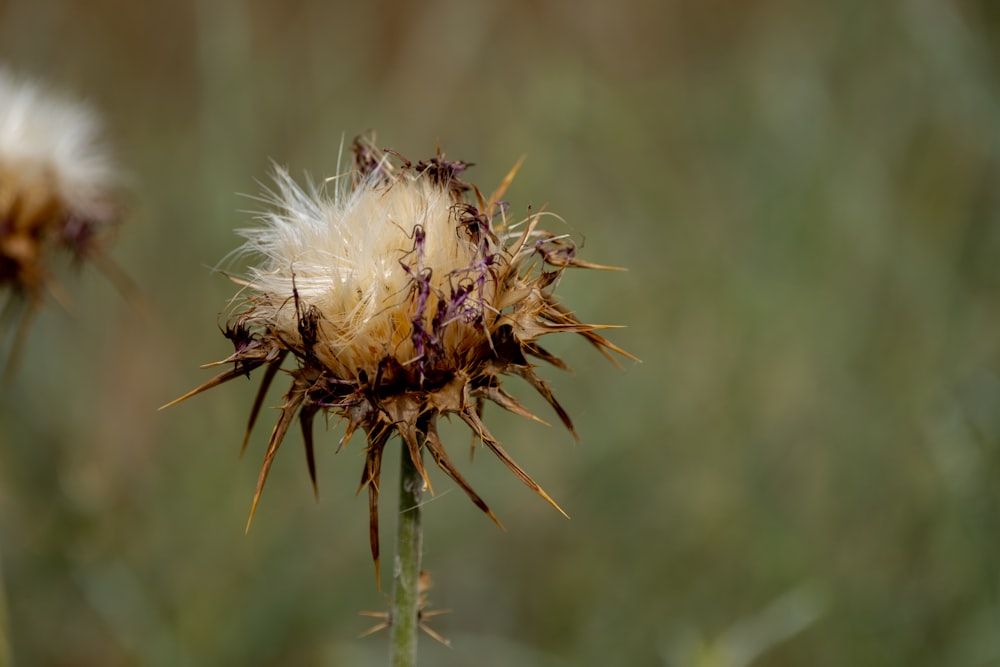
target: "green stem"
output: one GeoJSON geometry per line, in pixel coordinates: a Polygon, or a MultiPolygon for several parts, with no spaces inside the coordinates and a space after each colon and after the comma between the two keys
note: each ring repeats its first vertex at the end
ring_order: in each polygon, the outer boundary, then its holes
{"type": "Polygon", "coordinates": [[[2,563],[0,563],[0,667],[9,667],[13,664],[12,659],[10,642],[9,621],[6,602],[6,593],[4,584],[2,563]]]}
{"type": "Polygon", "coordinates": [[[416,667],[419,601],[419,580],[422,550],[421,503],[423,480],[410,456],[408,448],[401,442],[401,455],[399,497],[399,510],[396,553],[394,565],[394,587],[391,614],[391,667],[416,667]]]}

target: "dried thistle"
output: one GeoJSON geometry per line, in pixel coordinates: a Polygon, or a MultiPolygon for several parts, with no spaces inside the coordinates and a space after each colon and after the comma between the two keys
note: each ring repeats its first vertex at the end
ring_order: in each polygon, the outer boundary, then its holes
{"type": "Polygon", "coordinates": [[[512,374],[526,380],[552,407],[575,438],[571,420],[529,358],[535,358],[566,370],[566,364],[538,344],[540,337],[553,333],[579,333],[613,362],[612,352],[634,358],[596,333],[606,326],[583,323],[557,301],[552,292],[566,268],[609,269],[577,259],[572,240],[540,229],[541,212],[512,225],[501,198],[517,171],[516,165],[490,197],[462,179],[467,163],[447,161],[440,150],[431,159],[413,164],[392,151],[377,149],[369,139],[354,141],[355,166],[350,174],[331,179],[332,197],[313,185],[301,189],[283,169],[275,168],[275,189],[264,196],[273,209],[260,215],[259,226],[242,231],[245,252],[262,257],[246,280],[236,279],[244,296],[229,318],[224,334],[236,348],[231,356],[213,364],[233,366],[169,405],[264,367],[262,381],[250,413],[243,444],[245,448],[269,387],[289,355],[294,359],[290,382],[261,467],[248,521],[250,525],[275,455],[296,416],[302,431],[310,477],[316,487],[312,423],[319,412],[335,414],[347,422],[341,448],[360,427],[367,435],[366,457],[359,488],[368,488],[371,550],[378,575],[379,551],[378,509],[380,472],[385,448],[392,435],[399,434],[427,487],[431,488],[420,452],[427,450],[438,466],[465,491],[474,504],[499,524],[498,519],[453,464],[437,433],[438,417],[455,415],[523,482],[562,513],[557,504],[508,454],[481,420],[485,400],[512,412],[541,422],[502,387],[502,378],[512,374]]]}
{"type": "Polygon", "coordinates": [[[19,306],[26,303],[27,309],[14,337],[14,349],[26,329],[28,321],[47,292],[66,307],[68,298],[52,276],[49,265],[53,251],[68,251],[74,261],[91,260],[121,285],[123,276],[104,254],[107,231],[117,223],[120,214],[115,195],[118,177],[108,153],[100,138],[100,126],[96,117],[87,107],[50,92],[27,80],[18,79],[0,67],[0,289],[9,289],[10,295],[4,310],[5,319],[13,317],[19,306]]]}

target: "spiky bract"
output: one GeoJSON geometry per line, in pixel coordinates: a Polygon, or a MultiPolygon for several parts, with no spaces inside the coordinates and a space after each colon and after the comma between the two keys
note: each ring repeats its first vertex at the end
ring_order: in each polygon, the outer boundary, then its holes
{"type": "Polygon", "coordinates": [[[521,376],[545,398],[572,433],[571,420],[528,359],[533,357],[565,369],[565,365],[537,343],[544,334],[564,332],[580,333],[608,357],[612,351],[629,356],[595,332],[602,326],[583,323],[556,301],[552,291],[566,267],[607,268],[577,260],[571,240],[539,229],[540,213],[509,225],[500,199],[517,168],[489,199],[461,179],[466,163],[446,161],[442,153],[416,165],[367,141],[354,142],[355,169],[330,181],[333,196],[318,187],[300,188],[283,169],[275,169],[276,188],[264,197],[272,208],[260,217],[258,226],[241,232],[248,239],[243,250],[263,258],[242,284],[244,297],[231,316],[225,330],[236,351],[223,362],[234,366],[177,401],[263,367],[263,379],[249,418],[244,448],[269,387],[288,355],[294,357],[291,379],[261,467],[251,511],[251,520],[275,454],[296,416],[303,433],[309,470],[315,487],[312,423],[319,412],[333,413],[347,421],[342,447],[360,427],[368,437],[361,487],[369,492],[371,548],[377,571],[379,552],[378,525],[379,481],[384,449],[392,436],[398,433],[429,488],[421,449],[495,522],[495,515],[454,466],[435,428],[440,415],[455,415],[529,487],[559,508],[493,437],[481,419],[484,401],[488,400],[512,412],[537,419],[501,386],[503,375],[521,376]]]}

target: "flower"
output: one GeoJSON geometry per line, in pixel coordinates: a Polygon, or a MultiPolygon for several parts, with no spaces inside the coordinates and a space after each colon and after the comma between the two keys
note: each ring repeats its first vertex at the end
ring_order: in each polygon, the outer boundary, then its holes
{"type": "Polygon", "coordinates": [[[0,285],[12,285],[37,300],[52,281],[44,264],[44,255],[50,245],[68,249],[79,259],[94,250],[97,235],[117,219],[118,210],[113,193],[117,182],[117,175],[107,151],[100,141],[100,126],[96,116],[86,107],[43,89],[30,81],[19,79],[0,67],[0,285]]]}
{"type": "MultiPolygon", "coordinates": [[[[69,250],[74,260],[91,259],[124,291],[130,291],[128,280],[103,253],[104,233],[118,221],[119,213],[115,195],[118,176],[108,153],[100,138],[100,124],[90,108],[44,89],[29,80],[17,78],[0,66],[0,288],[11,288],[7,309],[19,302],[27,302],[28,316],[38,305],[47,291],[65,304],[68,300],[52,276],[47,263],[53,249],[69,250]]],[[[12,346],[15,350],[25,332],[29,317],[25,316],[19,326],[12,346]]]]}
{"type": "Polygon", "coordinates": [[[540,421],[502,387],[503,376],[518,375],[544,397],[575,437],[571,420],[528,358],[535,358],[565,369],[565,364],[537,343],[549,333],[579,333],[610,359],[612,352],[633,358],[596,332],[605,326],[582,323],[555,299],[552,291],[567,267],[609,269],[578,259],[571,239],[540,230],[541,212],[510,225],[500,198],[518,170],[516,166],[489,199],[461,177],[469,164],[446,160],[440,149],[433,158],[413,164],[392,151],[377,149],[369,138],[354,141],[354,171],[332,179],[332,196],[317,186],[300,187],[282,168],[275,168],[275,188],[263,197],[273,208],[260,216],[258,226],[240,232],[247,240],[241,251],[261,258],[246,279],[236,279],[244,296],[229,318],[224,334],[236,348],[230,357],[213,365],[230,363],[234,366],[169,405],[263,367],[263,376],[242,443],[245,448],[268,388],[289,355],[294,359],[290,384],[268,443],[250,511],[249,527],[276,452],[297,416],[305,443],[309,475],[316,486],[312,428],[317,413],[333,413],[347,422],[339,447],[344,447],[359,428],[367,434],[366,458],[359,489],[369,489],[370,543],[377,576],[379,557],[378,516],[379,484],[383,452],[392,435],[399,435],[427,486],[431,487],[421,456],[423,448],[479,508],[499,524],[496,516],[458,471],[439,438],[437,418],[455,414],[527,486],[562,511],[489,432],[482,419],[485,400],[514,413],[540,421]]]}

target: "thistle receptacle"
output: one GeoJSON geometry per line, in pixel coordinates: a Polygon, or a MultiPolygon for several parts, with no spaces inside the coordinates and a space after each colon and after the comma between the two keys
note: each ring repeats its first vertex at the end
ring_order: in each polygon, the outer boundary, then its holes
{"type": "Polygon", "coordinates": [[[565,369],[565,364],[538,344],[549,333],[579,333],[610,359],[614,353],[632,357],[597,333],[603,326],[582,323],[552,296],[565,268],[609,268],[578,260],[572,240],[540,229],[541,212],[512,224],[500,199],[516,172],[516,167],[489,198],[461,178],[468,164],[446,160],[442,153],[414,165],[392,151],[379,150],[367,139],[353,144],[354,170],[325,182],[332,194],[317,186],[299,187],[283,169],[275,168],[275,188],[264,197],[271,208],[260,216],[258,227],[242,230],[245,252],[261,258],[246,279],[237,279],[243,297],[231,314],[224,332],[236,351],[217,364],[233,365],[176,402],[263,367],[262,382],[251,409],[243,444],[245,448],[269,386],[289,356],[295,365],[287,371],[291,381],[267,447],[250,511],[251,521],[274,457],[296,417],[303,433],[309,474],[316,487],[312,423],[319,412],[336,414],[346,422],[341,448],[360,427],[368,437],[360,488],[369,490],[370,544],[377,574],[379,558],[378,503],[382,454],[392,435],[398,434],[428,488],[422,450],[495,522],[497,517],[457,470],[437,434],[438,417],[455,415],[524,483],[558,509],[541,487],[511,458],[481,420],[485,400],[514,413],[538,420],[503,387],[502,376],[517,375],[541,394],[572,433],[572,422],[530,360],[537,359],[565,369]]]}

